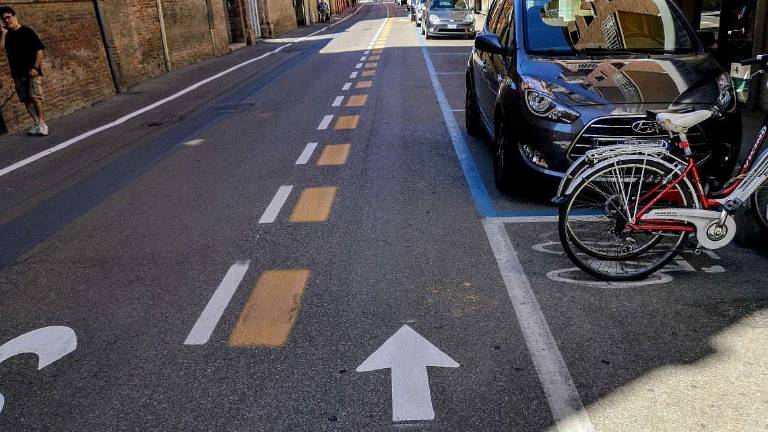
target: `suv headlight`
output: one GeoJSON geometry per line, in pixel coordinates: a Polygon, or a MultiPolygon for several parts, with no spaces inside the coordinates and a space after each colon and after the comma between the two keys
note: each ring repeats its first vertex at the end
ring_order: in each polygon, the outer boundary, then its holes
{"type": "Polygon", "coordinates": [[[571,123],[580,117],[580,114],[558,102],[547,85],[540,80],[528,77],[523,77],[522,88],[524,92],[525,103],[529,111],[536,116],[564,123],[571,123]]]}
{"type": "Polygon", "coordinates": [[[715,104],[716,108],[721,112],[730,112],[734,110],[736,106],[736,96],[732,80],[728,73],[724,72],[717,77],[717,82],[719,91],[719,95],[715,104]]]}
{"type": "Polygon", "coordinates": [[[429,18],[430,23],[432,23],[436,24],[440,22],[440,18],[438,16],[434,15],[430,15],[429,18]]]}
{"type": "Polygon", "coordinates": [[[473,22],[474,20],[474,15],[470,14],[466,16],[464,20],[466,22],[473,22]]]}

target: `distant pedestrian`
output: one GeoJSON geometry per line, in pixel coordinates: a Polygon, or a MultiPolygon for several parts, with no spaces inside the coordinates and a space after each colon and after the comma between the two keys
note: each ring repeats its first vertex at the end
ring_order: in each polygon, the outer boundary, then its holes
{"type": "Polygon", "coordinates": [[[45,47],[35,32],[30,28],[20,24],[15,12],[11,7],[3,6],[0,10],[0,18],[2,22],[2,35],[0,39],[0,45],[5,49],[14,82],[17,95],[20,101],[25,104],[28,111],[36,124],[28,134],[43,136],[48,135],[49,130],[45,121],[43,108],[42,65],[45,47]]]}
{"type": "Polygon", "coordinates": [[[319,0],[318,5],[318,12],[319,14],[320,22],[330,22],[330,8],[328,4],[323,0],[319,0]]]}

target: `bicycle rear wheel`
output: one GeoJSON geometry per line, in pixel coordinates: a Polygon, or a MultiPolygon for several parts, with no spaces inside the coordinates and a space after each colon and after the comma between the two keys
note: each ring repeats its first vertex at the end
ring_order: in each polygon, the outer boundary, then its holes
{"type": "MultiPolygon", "coordinates": [[[[578,184],[560,209],[559,230],[561,243],[568,256],[578,267],[597,278],[613,281],[624,281],[644,278],[666,265],[676,254],[684,243],[688,232],[645,231],[628,228],[639,211],[654,197],[663,190],[663,183],[676,174],[670,166],[650,158],[632,158],[616,162],[595,171],[578,184]]],[[[688,181],[682,181],[663,196],[652,208],[697,208],[695,192],[688,181]]]]}
{"type": "Polygon", "coordinates": [[[768,180],[760,186],[750,198],[753,215],[760,225],[763,230],[768,230],[768,180]]]}

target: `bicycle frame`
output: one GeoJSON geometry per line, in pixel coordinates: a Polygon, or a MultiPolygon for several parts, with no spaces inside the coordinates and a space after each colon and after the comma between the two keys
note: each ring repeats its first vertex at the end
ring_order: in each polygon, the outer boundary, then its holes
{"type": "MultiPolygon", "coordinates": [[[[695,232],[695,227],[677,222],[654,221],[654,223],[645,223],[639,222],[659,200],[674,193],[672,190],[682,181],[687,178],[693,182],[700,204],[704,210],[722,207],[726,211],[730,213],[741,207],[746,200],[768,179],[768,147],[756,158],[758,151],[764,144],[768,135],[768,117],[764,122],[759,132],[747,158],[733,184],[721,191],[715,193],[716,198],[709,197],[704,191],[694,158],[690,154],[686,156],[687,165],[682,172],[659,192],[662,185],[657,186],[640,198],[640,203],[651,197],[651,199],[634,217],[635,222],[627,224],[627,228],[635,230],[650,231],[679,231],[695,232]]],[[[679,146],[684,150],[688,148],[688,142],[681,139],[679,146]]]]}

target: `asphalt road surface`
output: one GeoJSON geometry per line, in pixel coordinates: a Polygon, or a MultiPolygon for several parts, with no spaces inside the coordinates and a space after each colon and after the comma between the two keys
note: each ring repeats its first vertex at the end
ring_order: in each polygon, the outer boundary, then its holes
{"type": "Polygon", "coordinates": [[[747,226],[735,244],[714,253],[684,254],[662,272],[643,283],[605,285],[575,270],[560,248],[549,197],[504,195],[494,189],[488,140],[467,137],[464,127],[464,72],[472,40],[424,40],[399,5],[378,3],[360,6],[355,14],[327,28],[303,29],[142,85],[138,91],[61,120],[58,130],[70,135],[29,142],[17,135],[1,146],[0,198],[0,431],[367,431],[390,430],[463,431],[768,431],[768,286],[765,237],[747,226]],[[125,120],[21,166],[13,164],[128,115],[125,120]],[[145,112],[135,112],[174,93],[173,98],[145,112]],[[176,93],[210,76],[215,78],[181,95],[176,93]]]}

